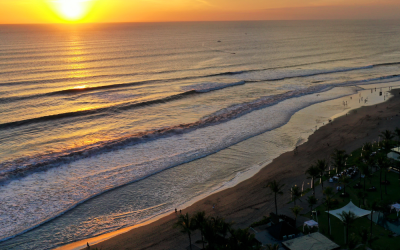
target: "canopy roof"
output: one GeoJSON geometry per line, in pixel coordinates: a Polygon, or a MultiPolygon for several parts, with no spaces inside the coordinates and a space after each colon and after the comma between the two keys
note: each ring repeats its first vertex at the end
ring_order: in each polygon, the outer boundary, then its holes
{"type": "MultiPolygon", "coordinates": [[[[339,209],[330,211],[329,213],[333,215],[341,220],[340,214],[344,211],[347,213],[351,211],[352,212],[358,217],[361,217],[367,215],[371,213],[371,211],[362,209],[356,206],[350,201],[347,205],[339,209]]],[[[325,211],[327,212],[329,211],[325,211]]]]}

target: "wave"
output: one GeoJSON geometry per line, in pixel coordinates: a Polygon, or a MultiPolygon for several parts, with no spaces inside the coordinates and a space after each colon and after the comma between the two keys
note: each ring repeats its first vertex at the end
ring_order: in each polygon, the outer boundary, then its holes
{"type": "MultiPolygon", "coordinates": [[[[295,91],[291,91],[284,94],[262,98],[252,102],[236,105],[225,109],[192,123],[182,124],[143,132],[131,135],[111,141],[99,142],[95,144],[74,149],[26,158],[21,158],[13,161],[0,164],[0,180],[3,181],[15,176],[23,176],[32,171],[38,171],[83,158],[103,153],[107,151],[115,150],[138,143],[176,134],[186,133],[196,129],[230,120],[246,114],[255,109],[265,107],[286,99],[312,93],[316,91],[320,91],[327,87],[313,87],[303,90],[295,91]]],[[[45,121],[51,119],[57,119],[74,115],[87,115],[98,111],[85,111],[38,118],[30,120],[0,125],[0,129],[9,126],[22,125],[31,122],[45,121]]],[[[195,91],[189,91],[184,95],[188,95],[196,93],[195,91]]]]}
{"type": "MultiPolygon", "coordinates": [[[[24,100],[34,99],[49,96],[62,95],[79,94],[83,92],[90,92],[102,90],[115,89],[143,85],[150,83],[169,82],[173,81],[192,80],[203,78],[222,76],[229,76],[245,74],[253,72],[259,72],[271,70],[295,67],[310,65],[315,63],[307,63],[305,64],[277,67],[265,69],[259,69],[239,71],[230,71],[206,75],[165,79],[148,80],[116,84],[90,87],[79,89],[68,89],[57,91],[40,94],[21,96],[0,98],[0,103],[7,103],[24,100]]],[[[263,79],[255,81],[251,80],[246,81],[242,84],[253,82],[264,81],[276,81],[300,77],[308,77],[312,76],[336,73],[346,72],[373,68],[387,66],[400,65],[400,62],[392,62],[390,63],[374,64],[374,65],[349,68],[337,69],[306,74],[297,74],[290,76],[286,76],[268,79],[263,79]]],[[[53,83],[65,81],[78,80],[84,80],[109,77],[115,77],[132,76],[136,74],[114,74],[112,75],[101,75],[86,77],[63,78],[43,80],[23,81],[4,83],[0,83],[0,86],[21,85],[34,84],[53,83]]],[[[161,72],[154,72],[158,74],[165,73],[174,73],[174,71],[159,71],[161,72]]],[[[214,90],[224,89],[222,88],[224,87],[207,90],[207,92],[214,90]]],[[[335,60],[323,61],[326,62],[337,61],[335,60]]],[[[236,85],[243,85],[241,84],[233,84],[236,85]]],[[[231,87],[227,85],[226,87],[231,87]]]]}
{"type": "Polygon", "coordinates": [[[178,100],[190,95],[194,95],[199,92],[193,91],[188,91],[186,92],[170,96],[164,98],[158,99],[137,103],[120,104],[112,106],[101,108],[71,112],[69,112],[40,117],[18,121],[0,124],[0,130],[5,129],[13,128],[34,123],[38,123],[42,122],[58,120],[60,119],[78,117],[92,115],[100,115],[103,113],[117,113],[121,111],[151,105],[165,103],[174,100],[178,100]]]}
{"type": "MultiPolygon", "coordinates": [[[[224,88],[232,87],[237,85],[241,85],[245,84],[245,81],[238,82],[221,84],[210,83],[203,85],[197,85],[187,86],[187,91],[174,95],[163,98],[157,99],[137,103],[125,103],[106,107],[102,108],[98,108],[94,109],[63,113],[40,117],[0,124],[0,130],[9,129],[31,124],[58,120],[66,118],[70,118],[93,115],[102,115],[114,113],[118,113],[125,110],[133,109],[151,105],[159,104],[163,104],[172,101],[183,99],[187,97],[196,95],[224,88]]],[[[81,91],[80,89],[71,89],[62,91],[64,93],[73,93],[81,91]]],[[[46,95],[54,95],[59,94],[56,92],[46,95]]],[[[38,95],[35,97],[43,97],[44,95],[38,95]]],[[[21,99],[22,97],[16,97],[21,99]]],[[[103,88],[107,86],[102,86],[103,88]]]]}
{"type": "MultiPolygon", "coordinates": [[[[41,117],[18,121],[0,124],[0,130],[8,129],[30,124],[69,118],[93,115],[105,115],[108,113],[114,113],[126,110],[142,107],[148,105],[162,104],[171,101],[182,99],[192,95],[210,92],[254,82],[273,81],[282,81],[282,80],[328,74],[358,70],[368,69],[389,64],[387,63],[361,67],[339,69],[328,71],[320,71],[313,73],[289,76],[285,76],[278,78],[255,80],[239,81],[239,82],[220,84],[222,83],[204,83],[183,87],[188,91],[160,99],[152,100],[139,103],[125,103],[107,107],[80,111],[70,112],[41,117]]],[[[32,96],[1,98],[0,103],[4,103],[19,100],[37,98],[46,96],[70,94],[86,92],[135,86],[163,81],[164,80],[151,80],[145,81],[112,85],[107,85],[95,87],[90,87],[82,89],[70,89],[32,96]]],[[[399,75],[390,75],[377,78],[364,80],[368,82],[372,80],[393,78],[399,75]]],[[[226,72],[223,74],[243,74],[243,71],[239,72],[226,72]]],[[[396,65],[400,63],[390,63],[390,65],[396,65]]],[[[254,70],[248,70],[246,73],[256,71],[254,70]]],[[[184,77],[179,79],[188,79],[184,77]]]]}
{"type": "MultiPolygon", "coordinates": [[[[18,159],[0,164],[0,183],[16,177],[24,176],[33,171],[39,171],[84,158],[124,148],[132,145],[178,134],[187,133],[197,129],[206,127],[226,122],[230,120],[238,118],[251,112],[257,110],[274,105],[285,100],[311,94],[327,91],[338,86],[348,86],[360,84],[367,84],[379,80],[391,79],[400,77],[400,75],[392,75],[382,77],[367,79],[359,81],[322,85],[310,87],[304,89],[289,91],[285,93],[271,96],[263,97],[253,101],[234,105],[218,111],[192,123],[181,124],[145,131],[119,138],[114,140],[99,142],[94,144],[68,150],[18,159]]],[[[194,90],[162,99],[141,103],[127,105],[119,107],[120,109],[136,107],[134,105],[146,105],[174,100],[201,93],[194,90]]],[[[92,111],[81,111],[78,115],[85,115],[98,112],[98,110],[92,111]]],[[[42,120],[51,119],[60,119],[58,115],[54,116],[37,118],[42,120]]],[[[69,113],[65,114],[61,114],[61,117],[69,116],[76,116],[76,113],[69,113]]],[[[23,123],[37,121],[22,121],[23,123]]]]}
{"type": "Polygon", "coordinates": [[[246,84],[246,81],[238,81],[240,82],[226,83],[217,83],[209,82],[191,85],[182,87],[182,90],[189,91],[194,91],[198,93],[206,93],[217,90],[223,89],[240,85],[246,84]]]}

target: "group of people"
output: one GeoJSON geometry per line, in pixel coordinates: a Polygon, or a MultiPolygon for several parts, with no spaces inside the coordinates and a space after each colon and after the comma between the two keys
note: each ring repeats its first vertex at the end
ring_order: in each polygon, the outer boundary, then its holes
{"type": "MultiPolygon", "coordinates": [[[[354,166],[354,167],[349,168],[344,170],[340,173],[337,174],[329,179],[329,182],[334,183],[332,182],[337,181],[343,176],[348,176],[349,178],[353,178],[357,175],[358,171],[358,168],[354,166]]],[[[336,188],[337,192],[338,191],[342,190],[342,188],[339,184],[336,188]]]]}

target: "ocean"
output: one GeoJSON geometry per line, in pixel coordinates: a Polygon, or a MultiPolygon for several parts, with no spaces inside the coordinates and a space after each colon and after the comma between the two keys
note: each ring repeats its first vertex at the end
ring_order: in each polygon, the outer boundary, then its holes
{"type": "MultiPolygon", "coordinates": [[[[155,23],[52,25],[0,25],[0,240],[0,249],[49,249],[137,224],[180,207],[210,193],[238,182],[249,172],[254,172],[266,163],[306,141],[308,136],[331,117],[348,109],[338,98],[353,96],[351,107],[372,104],[355,97],[364,89],[391,86],[400,80],[400,20],[380,21],[278,21],[155,23]],[[318,104],[324,107],[307,114],[301,111],[318,104]],[[321,105],[332,101],[337,104],[321,105]]],[[[378,101],[383,101],[388,96],[382,95],[378,101]]]]}

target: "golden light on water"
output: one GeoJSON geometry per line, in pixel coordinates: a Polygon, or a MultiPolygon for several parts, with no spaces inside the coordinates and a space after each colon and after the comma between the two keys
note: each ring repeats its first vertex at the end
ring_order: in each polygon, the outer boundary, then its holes
{"type": "Polygon", "coordinates": [[[87,85],[83,85],[81,86],[77,86],[72,89],[83,89],[87,88],[87,85]]]}
{"type": "Polygon", "coordinates": [[[53,0],[52,2],[52,6],[54,10],[60,18],[68,22],[76,22],[80,21],[86,17],[86,16],[89,12],[95,0],[53,0]]]}

